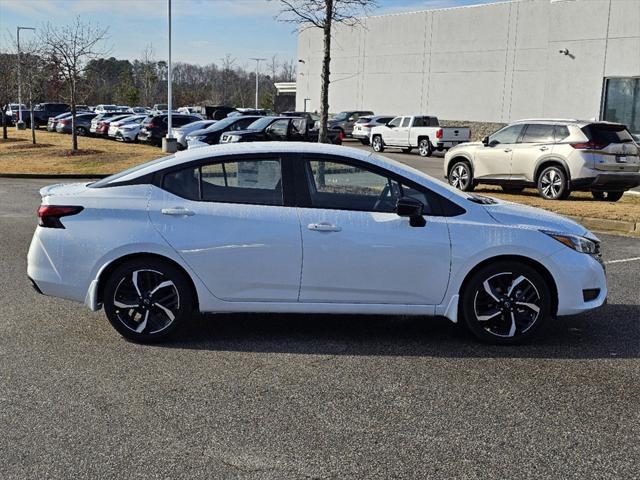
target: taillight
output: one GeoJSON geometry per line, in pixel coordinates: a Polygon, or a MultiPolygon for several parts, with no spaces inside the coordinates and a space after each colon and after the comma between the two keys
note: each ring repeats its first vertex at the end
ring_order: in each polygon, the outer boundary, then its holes
{"type": "Polygon", "coordinates": [[[344,133],[341,129],[338,134],[338,137],[341,142],[344,138],[344,133]]]}
{"type": "Polygon", "coordinates": [[[443,136],[443,131],[442,129],[438,129],[436,132],[436,138],[441,139],[443,136]]]}
{"type": "Polygon", "coordinates": [[[582,143],[571,143],[571,145],[574,149],[583,150],[599,150],[604,148],[608,145],[593,143],[595,142],[586,142],[582,143]]]}
{"type": "Polygon", "coordinates": [[[77,214],[83,210],[83,207],[79,206],[67,206],[45,205],[41,205],[38,209],[37,214],[39,221],[39,226],[50,228],[65,228],[59,219],[62,217],[69,216],[77,214]]]}

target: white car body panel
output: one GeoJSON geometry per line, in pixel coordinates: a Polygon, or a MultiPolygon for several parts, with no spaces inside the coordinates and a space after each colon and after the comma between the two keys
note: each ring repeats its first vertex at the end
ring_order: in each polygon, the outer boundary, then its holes
{"type": "Polygon", "coordinates": [[[402,164],[360,150],[331,145],[287,142],[260,142],[206,147],[184,151],[120,176],[111,182],[124,182],[161,169],[193,160],[245,153],[324,153],[356,159],[392,171],[462,205],[467,212],[453,217],[426,217],[426,227],[410,227],[407,219],[390,214],[272,206],[241,205],[189,201],[146,183],[92,188],[84,184],[55,185],[41,189],[44,205],[82,205],[85,211],[63,219],[66,229],[37,227],[29,250],[27,273],[44,294],[84,302],[94,310],[100,307],[97,294],[100,273],[113,262],[129,254],[150,253],[168,258],[183,268],[195,285],[199,308],[202,312],[280,312],[444,315],[456,322],[458,298],[463,281],[478,263],[505,255],[523,256],[542,265],[553,279],[558,291],[558,315],[574,314],[602,305],[608,292],[603,268],[595,258],[575,251],[542,233],[541,229],[594,237],[580,225],[553,213],[500,201],[493,206],[474,203],[450,186],[402,164]],[[193,210],[197,215],[182,217],[166,217],[161,208],[179,206],[193,210]],[[308,230],[307,225],[324,221],[340,225],[341,231],[323,232],[308,230]],[[599,297],[585,303],[581,290],[587,288],[600,288],[599,297]]]}
{"type": "MultiPolygon", "coordinates": [[[[422,138],[429,138],[429,140],[434,147],[447,149],[464,142],[468,142],[470,138],[470,129],[466,127],[424,126],[413,126],[415,122],[416,116],[403,116],[405,117],[395,117],[402,119],[399,126],[392,128],[386,125],[382,125],[371,128],[370,133],[370,138],[376,135],[380,135],[385,145],[389,147],[406,148],[416,148],[422,138]],[[410,119],[408,125],[404,126],[407,122],[406,119],[410,119]],[[440,137],[437,136],[440,131],[440,137]]],[[[429,117],[427,116],[417,116],[418,117],[429,117]]]]}

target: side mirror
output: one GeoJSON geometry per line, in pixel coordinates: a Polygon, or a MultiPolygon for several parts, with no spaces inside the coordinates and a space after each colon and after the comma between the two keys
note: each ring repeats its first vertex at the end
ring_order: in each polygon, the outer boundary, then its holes
{"type": "Polygon", "coordinates": [[[394,125],[392,123],[388,123],[385,125],[389,128],[394,128],[394,125]]]}
{"type": "Polygon", "coordinates": [[[355,121],[355,117],[354,116],[350,116],[348,119],[349,122],[351,122],[355,121]]]}
{"type": "Polygon", "coordinates": [[[408,217],[410,220],[410,225],[413,227],[422,227],[426,225],[426,221],[423,216],[424,205],[419,201],[410,197],[402,197],[397,200],[396,209],[397,215],[401,217],[408,217]]]}
{"type": "Polygon", "coordinates": [[[482,142],[484,146],[488,146],[489,144],[489,138],[490,137],[486,136],[482,139],[482,142]]]}

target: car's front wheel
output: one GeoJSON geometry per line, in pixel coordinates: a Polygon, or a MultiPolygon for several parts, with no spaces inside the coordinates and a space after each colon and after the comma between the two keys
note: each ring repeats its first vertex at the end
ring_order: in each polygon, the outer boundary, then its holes
{"type": "Polygon", "coordinates": [[[142,343],[153,343],[166,339],[182,324],[186,322],[192,313],[193,297],[188,279],[178,268],[168,262],[157,259],[143,259],[132,260],[117,267],[110,275],[105,286],[103,301],[106,314],[111,324],[121,335],[130,340],[142,343]]]}
{"type": "Polygon", "coordinates": [[[470,164],[465,161],[459,161],[453,165],[448,176],[448,180],[451,186],[463,191],[472,191],[475,187],[472,170],[470,164]]]}
{"type": "Polygon", "coordinates": [[[594,199],[604,201],[615,202],[621,199],[624,193],[625,192],[619,191],[611,191],[607,192],[597,191],[592,191],[592,195],[594,199]]]}
{"type": "Polygon", "coordinates": [[[374,151],[379,152],[383,152],[384,150],[384,144],[380,135],[377,135],[372,138],[372,147],[374,151]]]}
{"type": "Polygon", "coordinates": [[[491,343],[502,344],[511,344],[526,341],[538,331],[551,314],[551,289],[542,275],[536,270],[528,265],[513,261],[498,261],[480,269],[469,279],[462,294],[461,312],[466,325],[477,338],[491,343]]]}
{"type": "Polygon", "coordinates": [[[545,168],[540,175],[538,181],[538,190],[541,197],[545,199],[554,200],[560,200],[565,199],[570,195],[570,191],[567,177],[563,169],[555,165],[545,168]]]}

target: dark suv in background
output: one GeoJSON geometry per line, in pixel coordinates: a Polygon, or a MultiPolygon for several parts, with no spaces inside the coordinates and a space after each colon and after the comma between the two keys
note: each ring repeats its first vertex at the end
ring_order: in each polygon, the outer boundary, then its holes
{"type": "Polygon", "coordinates": [[[361,116],[371,116],[375,114],[371,111],[344,111],[329,119],[328,124],[328,128],[342,131],[344,137],[351,137],[353,130],[355,124],[361,116]]]}
{"type": "MultiPolygon", "coordinates": [[[[147,143],[158,146],[162,144],[162,138],[167,135],[168,127],[168,114],[158,114],[160,115],[149,116],[143,121],[142,126],[138,135],[138,140],[147,143]]],[[[181,114],[172,114],[172,128],[177,128],[195,121],[202,120],[200,116],[181,114]]]]}

